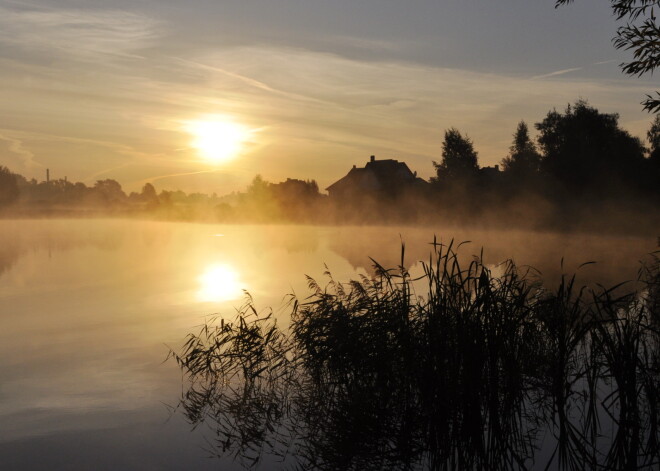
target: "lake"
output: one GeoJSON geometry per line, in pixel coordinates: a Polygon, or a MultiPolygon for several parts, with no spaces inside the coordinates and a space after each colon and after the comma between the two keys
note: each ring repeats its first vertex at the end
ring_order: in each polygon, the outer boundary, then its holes
{"type": "Polygon", "coordinates": [[[0,461],[5,469],[217,469],[221,464],[204,450],[209,432],[200,428],[193,431],[179,413],[171,413],[167,405],[176,405],[182,392],[182,375],[176,364],[165,360],[170,347],[178,351],[188,335],[213,314],[231,319],[249,291],[259,309],[273,309],[280,324],[287,323],[286,295],[307,296],[307,274],[323,283],[326,269],[341,282],[371,273],[371,257],[388,268],[400,265],[402,240],[406,245],[404,263],[414,274],[429,257],[431,241],[470,241],[459,252],[468,260],[484,249],[483,260],[497,273],[497,264],[511,257],[519,266],[531,265],[549,285],[557,283],[563,273],[572,274],[583,262],[598,262],[578,269],[579,283],[610,285],[635,278],[642,259],[656,248],[657,240],[651,237],[580,235],[434,227],[416,228],[398,227],[244,226],[91,219],[87,220],[1,220],[0,226],[0,461]]]}

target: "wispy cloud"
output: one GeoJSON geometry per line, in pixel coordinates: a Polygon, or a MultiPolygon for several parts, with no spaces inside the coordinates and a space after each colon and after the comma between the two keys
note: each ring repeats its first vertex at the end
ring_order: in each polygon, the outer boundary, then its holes
{"type": "Polygon", "coordinates": [[[147,157],[147,154],[142,154],[130,146],[120,143],[100,140],[62,135],[58,135],[39,132],[32,132],[20,131],[9,129],[0,129],[0,138],[10,141],[21,143],[26,140],[37,140],[55,143],[60,142],[82,144],[86,144],[101,147],[105,147],[116,151],[122,153],[133,156],[147,157]]]}
{"type": "Polygon", "coordinates": [[[403,52],[407,48],[411,48],[417,45],[409,41],[404,41],[400,39],[396,41],[381,39],[368,39],[363,37],[344,35],[333,35],[325,38],[328,42],[333,44],[338,47],[337,50],[361,50],[367,52],[378,53],[386,53],[390,54],[403,52]]]}
{"type": "Polygon", "coordinates": [[[559,70],[544,74],[531,77],[531,80],[536,80],[557,76],[564,75],[573,72],[581,70],[585,67],[576,67],[574,68],[570,68],[559,70]]]}
{"type": "Polygon", "coordinates": [[[214,174],[222,171],[218,169],[207,169],[205,170],[196,171],[188,172],[184,172],[167,174],[149,177],[136,182],[134,183],[141,185],[148,183],[153,183],[157,181],[170,179],[180,177],[207,174],[214,174]]]}
{"type": "Polygon", "coordinates": [[[157,36],[156,28],[159,22],[139,14],[118,10],[70,10],[31,6],[20,6],[12,2],[0,7],[0,43],[35,51],[56,51],[58,55],[80,58],[94,59],[98,54],[131,57],[135,57],[135,51],[150,45],[157,36]]]}
{"type": "Polygon", "coordinates": [[[34,159],[35,157],[32,152],[24,147],[23,141],[15,137],[12,137],[4,133],[0,133],[0,140],[4,141],[8,143],[8,150],[18,157],[21,169],[31,171],[37,164],[34,159]]]}
{"type": "Polygon", "coordinates": [[[99,179],[99,177],[106,176],[110,175],[117,172],[119,170],[124,169],[130,166],[132,164],[129,162],[122,163],[122,164],[100,170],[93,173],[84,177],[83,179],[89,182],[94,181],[99,179]]]}
{"type": "MultiPolygon", "coordinates": [[[[49,148],[54,150],[66,145],[72,145],[85,150],[91,154],[101,151],[106,155],[114,155],[115,159],[110,159],[116,164],[108,166],[106,162],[102,160],[99,167],[95,168],[93,172],[86,174],[79,174],[75,178],[90,182],[101,176],[115,173],[119,170],[135,165],[149,165],[157,168],[163,166],[171,165],[174,163],[171,156],[136,148],[122,143],[77,137],[36,132],[19,131],[10,129],[0,129],[0,139],[9,143],[8,149],[21,159],[19,163],[22,170],[33,173],[36,169],[47,166],[43,161],[52,160],[49,155],[42,155],[31,149],[33,147],[38,149],[49,148]],[[37,159],[41,155],[42,161],[37,159]]],[[[12,166],[12,170],[19,170],[8,162],[12,166]]]]}
{"type": "Polygon", "coordinates": [[[529,79],[531,80],[536,80],[569,74],[577,71],[584,70],[590,67],[595,66],[609,64],[618,61],[612,60],[607,60],[603,61],[594,62],[585,66],[576,67],[563,69],[544,74],[534,76],[529,79]]]}
{"type": "Polygon", "coordinates": [[[257,80],[251,77],[234,72],[218,66],[206,64],[201,62],[175,57],[171,58],[184,66],[193,67],[197,67],[212,73],[218,73],[238,80],[242,82],[246,85],[275,95],[280,95],[287,98],[300,99],[319,102],[320,100],[314,99],[308,96],[287,92],[283,90],[274,88],[263,81],[257,80]]]}

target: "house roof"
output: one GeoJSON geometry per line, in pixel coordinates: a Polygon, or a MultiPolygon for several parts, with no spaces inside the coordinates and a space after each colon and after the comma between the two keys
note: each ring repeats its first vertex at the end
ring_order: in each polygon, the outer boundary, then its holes
{"type": "Polygon", "coordinates": [[[400,186],[413,183],[418,179],[405,163],[392,159],[380,160],[376,160],[372,156],[372,160],[368,162],[364,168],[353,167],[346,176],[326,188],[328,192],[342,192],[348,190],[370,191],[379,190],[387,188],[396,188],[400,186]]]}

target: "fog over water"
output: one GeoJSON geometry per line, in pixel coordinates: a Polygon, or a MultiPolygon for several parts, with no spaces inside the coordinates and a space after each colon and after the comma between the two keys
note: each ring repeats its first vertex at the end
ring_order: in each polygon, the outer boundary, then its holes
{"type": "Polygon", "coordinates": [[[459,250],[467,260],[484,250],[484,261],[496,271],[496,264],[512,257],[516,264],[533,266],[551,286],[564,273],[571,274],[583,262],[598,262],[578,270],[579,283],[610,285],[635,278],[642,259],[656,248],[656,238],[456,229],[447,227],[338,227],[192,224],[89,219],[85,220],[2,220],[0,235],[0,379],[0,461],[12,469],[198,469],[218,467],[218,462],[204,458],[204,430],[191,431],[179,414],[170,415],[165,404],[176,404],[181,393],[181,374],[175,363],[163,362],[170,347],[176,349],[210,314],[232,319],[247,289],[260,309],[272,307],[283,326],[289,320],[284,297],[293,292],[300,298],[308,296],[306,274],[324,284],[326,268],[340,282],[371,273],[371,257],[387,268],[400,264],[401,242],[405,242],[405,263],[414,274],[431,252],[430,242],[471,241],[459,250]]]}

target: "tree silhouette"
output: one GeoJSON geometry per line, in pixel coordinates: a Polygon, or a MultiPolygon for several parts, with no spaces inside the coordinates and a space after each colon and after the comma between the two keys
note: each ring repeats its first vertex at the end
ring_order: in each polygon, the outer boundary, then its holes
{"type": "Polygon", "coordinates": [[[638,175],[644,160],[644,148],[639,139],[618,127],[618,114],[603,114],[583,100],[578,100],[574,106],[568,105],[564,114],[551,110],[543,121],[535,125],[540,132],[539,143],[544,154],[541,164],[542,171],[558,180],[570,189],[583,189],[617,181],[631,184],[638,175]]]}
{"type": "Polygon", "coordinates": [[[648,163],[648,171],[646,172],[648,181],[648,187],[653,192],[660,195],[660,191],[658,188],[658,182],[660,178],[660,115],[656,115],[647,134],[647,138],[650,144],[648,163]]]}
{"type": "MultiPolygon", "coordinates": [[[[633,51],[634,61],[620,64],[623,72],[629,75],[641,76],[647,73],[652,73],[660,64],[660,27],[656,20],[654,8],[660,6],[660,0],[611,0],[611,7],[618,20],[625,20],[627,24],[619,28],[613,41],[615,48],[633,51]]],[[[656,98],[647,94],[647,99],[642,102],[644,109],[650,112],[660,112],[660,93],[656,91],[656,98]]],[[[556,0],[555,7],[572,3],[574,0],[556,0]]]]}
{"type": "Polygon", "coordinates": [[[140,196],[143,202],[145,202],[150,205],[154,206],[159,204],[159,200],[154,186],[150,183],[146,183],[142,188],[140,196]]]}
{"type": "Polygon", "coordinates": [[[248,187],[246,192],[250,197],[255,198],[261,198],[265,197],[268,193],[268,189],[270,184],[264,180],[262,176],[258,173],[253,179],[251,183],[248,187]]]}
{"type": "Polygon", "coordinates": [[[103,180],[98,180],[95,184],[94,189],[97,194],[101,196],[106,203],[122,202],[126,200],[126,195],[123,191],[121,186],[116,180],[110,179],[103,180]]]}
{"type": "Polygon", "coordinates": [[[529,137],[528,126],[524,121],[520,121],[513,137],[513,142],[511,146],[509,155],[502,160],[503,170],[519,176],[534,174],[539,171],[541,159],[541,155],[537,151],[536,147],[529,137]]]}
{"type": "Polygon", "coordinates": [[[451,128],[445,131],[442,154],[442,161],[439,163],[432,161],[436,171],[438,179],[445,178],[455,179],[468,178],[476,174],[478,170],[477,153],[474,149],[471,139],[467,136],[463,137],[459,131],[455,128],[451,128]]]}
{"type": "Polygon", "coordinates": [[[654,120],[647,134],[647,138],[650,144],[650,152],[649,157],[651,160],[656,162],[660,161],[660,115],[656,115],[654,120]]]}
{"type": "Polygon", "coordinates": [[[0,207],[8,205],[16,201],[19,196],[19,190],[16,177],[7,167],[0,166],[0,207]]]}

